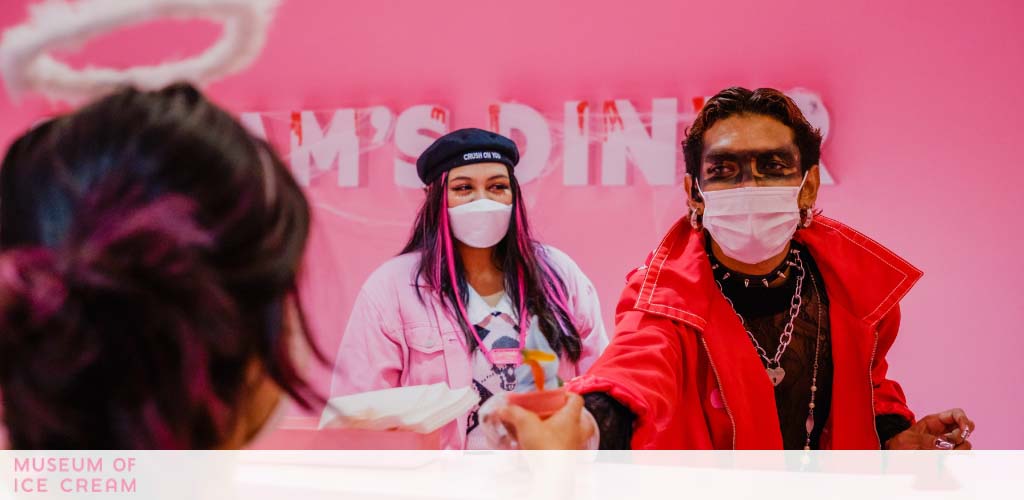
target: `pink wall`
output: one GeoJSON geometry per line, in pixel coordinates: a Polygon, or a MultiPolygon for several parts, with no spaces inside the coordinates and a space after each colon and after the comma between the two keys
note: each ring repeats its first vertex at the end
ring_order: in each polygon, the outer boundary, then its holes
{"type": "MultiPolygon", "coordinates": [[[[1024,105],[1019,95],[1024,79],[1024,37],[1019,30],[1024,4],[1010,1],[886,2],[873,10],[853,2],[773,1],[690,2],[641,0],[629,2],[538,1],[365,2],[353,7],[348,2],[285,0],[262,58],[245,72],[210,87],[213,96],[235,111],[333,108],[384,103],[397,110],[413,104],[440,103],[452,110],[453,126],[486,126],[488,103],[514,99],[556,113],[567,99],[630,98],[646,110],[650,98],[706,96],[727,85],[813,88],[830,108],[832,131],[824,156],[838,184],[822,190],[819,203],[826,213],[868,233],[926,271],[926,276],[904,301],[903,331],[890,355],[891,375],[903,383],[912,407],[921,414],[955,406],[965,407],[977,422],[976,447],[1024,449],[1019,382],[1024,344],[1016,330],[1024,323],[1021,223],[1015,218],[1020,197],[1010,193],[1024,182],[1016,130],[1024,105]]],[[[571,190],[578,213],[547,213],[562,194],[549,190],[536,194],[531,214],[542,238],[572,254],[597,285],[609,319],[626,270],[639,264],[681,207],[679,189],[659,189],[632,221],[621,214],[640,200],[636,190],[583,187],[571,190]]],[[[353,190],[345,195],[345,208],[398,223],[391,225],[348,225],[320,212],[313,251],[334,253],[334,269],[321,269],[321,276],[344,276],[333,287],[317,287],[314,305],[346,309],[356,288],[376,264],[397,251],[419,198],[383,186],[377,190],[353,190]]],[[[166,44],[182,27],[161,25],[114,36],[91,46],[84,60],[115,64],[194,53],[216,34],[212,27],[199,27],[187,43],[166,44]],[[135,52],[130,58],[122,49],[128,39],[135,52]]],[[[0,137],[4,142],[50,107],[34,98],[16,107],[0,98],[0,137]]],[[[324,349],[333,357],[344,317],[317,319],[324,349]]],[[[0,27],[22,19],[24,0],[10,0],[0,8],[0,27]]]]}

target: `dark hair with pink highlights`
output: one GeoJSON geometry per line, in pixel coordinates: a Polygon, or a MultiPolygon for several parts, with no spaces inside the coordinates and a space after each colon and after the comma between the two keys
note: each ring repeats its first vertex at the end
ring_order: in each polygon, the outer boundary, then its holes
{"type": "MultiPolygon", "coordinates": [[[[577,361],[581,354],[581,341],[569,311],[569,300],[564,282],[552,265],[543,246],[536,242],[531,235],[519,184],[510,168],[509,175],[513,198],[513,214],[507,234],[495,247],[493,255],[496,267],[503,272],[505,291],[517,312],[520,331],[526,327],[526,321],[532,314],[537,316],[540,330],[556,353],[566,355],[571,361],[577,361]]],[[[453,312],[465,334],[469,346],[473,350],[477,345],[466,309],[468,298],[468,286],[459,253],[455,250],[447,209],[447,173],[427,187],[425,200],[418,214],[410,239],[401,254],[418,252],[422,255],[416,277],[430,290],[438,295],[442,303],[453,312]]]]}
{"type": "Polygon", "coordinates": [[[300,374],[293,358],[291,334],[302,335],[318,358],[324,359],[305,328],[293,333],[285,326],[286,298],[293,294],[309,228],[309,207],[299,187],[269,144],[250,135],[237,121],[190,86],[181,83],[153,93],[124,89],[70,114],[42,123],[15,140],[0,167],[0,374],[4,419],[13,448],[210,448],[222,446],[237,432],[253,392],[252,368],[258,368],[297,403],[308,408],[323,401],[300,374]]]}

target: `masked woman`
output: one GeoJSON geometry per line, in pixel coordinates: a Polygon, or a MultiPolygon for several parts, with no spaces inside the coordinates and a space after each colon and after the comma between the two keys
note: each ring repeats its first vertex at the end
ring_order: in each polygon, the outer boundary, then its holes
{"type": "MultiPolygon", "coordinates": [[[[445,382],[453,389],[472,385],[481,396],[480,405],[493,395],[514,390],[521,377],[520,349],[529,348],[555,353],[558,377],[566,381],[586,371],[608,343],[594,286],[566,254],[536,242],[530,234],[522,192],[513,172],[520,155],[514,142],[504,136],[478,129],[461,129],[439,138],[417,160],[417,172],[426,187],[426,198],[418,214],[411,236],[400,255],[386,262],[370,276],[358,295],[339,349],[331,395],[336,396],[388,388],[445,382]]],[[[477,449],[486,447],[476,408],[443,431],[443,447],[477,449]]]]}

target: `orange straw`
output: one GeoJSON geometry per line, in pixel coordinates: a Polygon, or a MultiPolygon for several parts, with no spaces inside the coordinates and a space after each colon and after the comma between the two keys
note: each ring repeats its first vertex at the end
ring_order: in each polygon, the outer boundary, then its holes
{"type": "Polygon", "coordinates": [[[545,375],[543,369],[540,364],[539,361],[553,361],[557,358],[551,354],[543,351],[527,349],[523,349],[522,352],[524,362],[529,365],[538,391],[544,391],[545,375]]]}

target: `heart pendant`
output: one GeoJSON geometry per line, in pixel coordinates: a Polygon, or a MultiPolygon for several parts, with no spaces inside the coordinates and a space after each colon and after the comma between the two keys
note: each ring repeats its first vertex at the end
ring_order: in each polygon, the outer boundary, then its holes
{"type": "Polygon", "coordinates": [[[778,386],[784,378],[785,374],[785,370],[781,367],[770,368],[766,368],[766,372],[770,380],[774,386],[778,386]]]}

